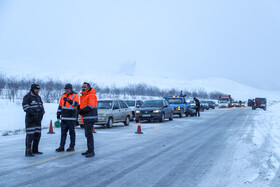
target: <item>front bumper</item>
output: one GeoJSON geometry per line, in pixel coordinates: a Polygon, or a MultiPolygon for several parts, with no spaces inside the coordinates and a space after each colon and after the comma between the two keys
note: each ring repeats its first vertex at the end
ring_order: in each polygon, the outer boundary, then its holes
{"type": "Polygon", "coordinates": [[[144,120],[160,120],[161,118],[162,113],[153,113],[151,114],[136,114],[136,121],[140,119],[141,121],[144,120]]]}
{"type": "Polygon", "coordinates": [[[98,122],[94,124],[97,125],[104,125],[108,123],[108,117],[98,117],[98,122]]]}

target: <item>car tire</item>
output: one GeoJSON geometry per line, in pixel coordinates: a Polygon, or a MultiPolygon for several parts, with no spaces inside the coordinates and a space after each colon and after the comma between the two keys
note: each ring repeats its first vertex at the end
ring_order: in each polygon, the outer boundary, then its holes
{"type": "Polygon", "coordinates": [[[162,112],[161,119],[158,121],[163,122],[164,122],[165,118],[165,114],[163,113],[162,112]]]}
{"type": "Polygon", "coordinates": [[[113,119],[110,117],[108,120],[107,125],[106,123],[107,128],[112,128],[113,126],[113,119]]]}
{"type": "Polygon", "coordinates": [[[172,121],[173,119],[173,113],[171,113],[169,120],[172,121]]]}
{"type": "Polygon", "coordinates": [[[130,124],[130,116],[127,116],[125,120],[124,125],[127,126],[130,124]]]}

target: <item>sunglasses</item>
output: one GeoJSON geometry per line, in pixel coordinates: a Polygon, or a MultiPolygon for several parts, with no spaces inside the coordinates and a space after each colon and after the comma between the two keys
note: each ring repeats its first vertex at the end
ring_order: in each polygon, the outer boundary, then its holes
{"type": "Polygon", "coordinates": [[[89,88],[86,86],[82,86],[82,88],[89,88]]]}

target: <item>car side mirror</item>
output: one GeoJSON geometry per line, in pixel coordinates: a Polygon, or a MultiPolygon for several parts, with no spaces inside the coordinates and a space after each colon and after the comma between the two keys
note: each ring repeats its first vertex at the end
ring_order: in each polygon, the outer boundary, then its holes
{"type": "Polygon", "coordinates": [[[140,108],[140,105],[136,105],[136,108],[140,108]]]}

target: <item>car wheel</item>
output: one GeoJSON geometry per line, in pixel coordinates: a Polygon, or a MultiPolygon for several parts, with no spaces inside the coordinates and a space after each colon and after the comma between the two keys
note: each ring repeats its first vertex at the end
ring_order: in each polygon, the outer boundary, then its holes
{"type": "Polygon", "coordinates": [[[113,125],[113,119],[110,117],[108,120],[106,127],[107,125],[107,128],[111,128],[113,125]]]}
{"type": "Polygon", "coordinates": [[[127,126],[130,124],[130,117],[128,115],[125,120],[124,125],[127,126]]]}
{"type": "Polygon", "coordinates": [[[173,113],[171,113],[169,120],[172,121],[173,119],[173,113]]]}
{"type": "Polygon", "coordinates": [[[161,116],[160,122],[164,122],[165,118],[165,114],[163,112],[161,116]]]}
{"type": "Polygon", "coordinates": [[[185,113],[185,116],[188,117],[190,115],[187,113],[185,113]]]}

